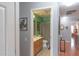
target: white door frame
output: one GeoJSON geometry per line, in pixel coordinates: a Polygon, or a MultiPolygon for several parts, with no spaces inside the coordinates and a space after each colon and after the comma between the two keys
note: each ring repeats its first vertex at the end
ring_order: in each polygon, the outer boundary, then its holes
{"type": "Polygon", "coordinates": [[[15,2],[15,24],[16,22],[15,27],[15,56],[20,56],[20,39],[19,36],[20,38],[20,34],[19,23],[19,2],[15,2]]]}
{"type": "Polygon", "coordinates": [[[31,29],[31,54],[33,57],[33,11],[32,13],[33,10],[44,9],[50,8],[51,10],[51,14],[50,23],[50,56],[52,56],[53,51],[52,53],[53,50],[52,38],[53,39],[51,36],[53,35],[51,33],[53,33],[51,26],[52,28],[52,23],[51,25],[52,21],[51,23],[52,19],[52,15],[53,17],[52,10],[52,6],[48,6],[46,7],[40,7],[31,9],[31,26],[32,24],[31,29]]]}

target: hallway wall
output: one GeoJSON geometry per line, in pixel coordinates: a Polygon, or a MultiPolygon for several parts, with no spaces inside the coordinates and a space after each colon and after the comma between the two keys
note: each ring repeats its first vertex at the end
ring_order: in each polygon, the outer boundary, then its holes
{"type": "Polygon", "coordinates": [[[59,10],[58,8],[58,4],[57,3],[53,3],[49,2],[47,3],[41,2],[43,3],[39,2],[34,3],[36,2],[20,2],[20,17],[28,17],[28,31],[21,31],[20,34],[20,55],[24,55],[28,56],[32,55],[31,48],[31,25],[32,27],[31,21],[32,23],[31,14],[31,10],[35,8],[48,7],[52,7],[52,15],[51,20],[52,18],[51,23],[52,27],[50,28],[52,29],[51,32],[52,32],[51,35],[51,41],[52,47],[51,45],[52,49],[51,47],[52,51],[51,50],[52,53],[50,54],[54,55],[58,55],[58,25],[59,13],[58,9],[59,10]],[[54,31],[54,32],[53,33],[53,31],[54,31]]]}
{"type": "Polygon", "coordinates": [[[61,31],[61,33],[63,37],[66,41],[71,42],[71,25],[74,24],[74,23],[79,21],[79,17],[73,16],[74,17],[70,16],[66,19],[66,21],[64,23],[62,18],[61,23],[62,24],[64,25],[64,29],[65,30],[61,31]],[[68,27],[68,29],[65,28],[68,27]]]}

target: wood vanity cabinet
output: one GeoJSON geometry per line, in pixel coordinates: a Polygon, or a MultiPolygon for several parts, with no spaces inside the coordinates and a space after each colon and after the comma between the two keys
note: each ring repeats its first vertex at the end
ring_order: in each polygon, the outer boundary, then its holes
{"type": "Polygon", "coordinates": [[[38,40],[34,42],[34,55],[37,55],[43,47],[43,38],[42,38],[38,39],[38,40]]]}

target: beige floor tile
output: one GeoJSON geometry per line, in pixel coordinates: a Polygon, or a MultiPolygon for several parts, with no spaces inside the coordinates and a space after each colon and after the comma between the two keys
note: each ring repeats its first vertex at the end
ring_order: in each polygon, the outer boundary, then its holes
{"type": "Polygon", "coordinates": [[[44,49],[40,51],[37,55],[38,56],[50,56],[50,49],[44,49]]]}

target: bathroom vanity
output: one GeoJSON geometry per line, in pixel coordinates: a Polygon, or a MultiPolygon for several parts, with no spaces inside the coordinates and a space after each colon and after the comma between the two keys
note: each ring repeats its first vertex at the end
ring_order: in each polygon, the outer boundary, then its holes
{"type": "Polygon", "coordinates": [[[34,44],[33,47],[34,47],[33,51],[34,55],[36,55],[40,52],[43,47],[43,37],[34,37],[33,40],[34,40],[34,44]]]}

